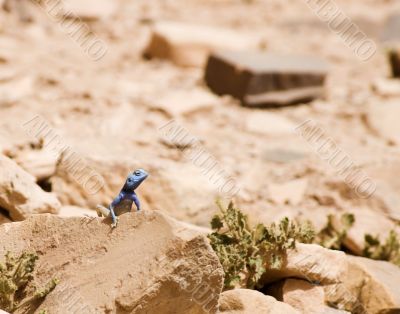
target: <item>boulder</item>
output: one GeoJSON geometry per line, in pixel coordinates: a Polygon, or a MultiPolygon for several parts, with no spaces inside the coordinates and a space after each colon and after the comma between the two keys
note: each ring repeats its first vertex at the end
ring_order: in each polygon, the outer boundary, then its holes
{"type": "MultiPolygon", "coordinates": [[[[391,230],[397,231],[399,233],[400,229],[396,224],[386,216],[376,211],[367,208],[357,207],[359,208],[348,211],[355,215],[355,221],[352,227],[348,230],[347,235],[343,243],[345,247],[349,249],[352,253],[357,255],[361,255],[365,245],[365,235],[369,234],[373,236],[378,236],[382,242],[386,239],[389,234],[391,230]]],[[[335,215],[335,223],[339,223],[340,215],[335,215]]]]}
{"type": "Polygon", "coordinates": [[[58,158],[56,154],[52,153],[48,150],[30,150],[28,151],[23,151],[17,154],[15,160],[22,168],[35,177],[37,181],[49,178],[55,171],[58,158]]]}
{"type": "Polygon", "coordinates": [[[88,0],[84,1],[74,0],[68,0],[63,3],[63,14],[69,17],[73,17],[84,20],[94,20],[105,19],[110,17],[116,13],[118,6],[116,2],[111,0],[88,0]]]}
{"type": "Polygon", "coordinates": [[[289,105],[307,102],[323,95],[324,91],[323,86],[328,69],[328,64],[317,58],[298,55],[279,55],[249,51],[244,52],[240,51],[219,51],[210,55],[206,67],[204,79],[206,83],[213,92],[219,95],[230,95],[241,101],[243,105],[251,107],[272,107],[289,105]]]}
{"type": "Polygon", "coordinates": [[[300,312],[306,314],[316,314],[325,313],[325,302],[324,289],[323,287],[304,280],[292,279],[288,279],[274,284],[266,289],[266,293],[273,296],[278,300],[288,304],[300,312]]]}
{"type": "Polygon", "coordinates": [[[347,260],[344,252],[327,249],[315,244],[306,244],[298,243],[295,249],[289,250],[284,258],[283,265],[280,270],[270,270],[261,278],[261,285],[265,286],[267,284],[285,278],[293,277],[307,280],[308,281],[323,284],[327,284],[340,282],[347,270],[347,260]]]}
{"type": "Polygon", "coordinates": [[[400,96],[400,83],[398,79],[393,79],[379,78],[374,81],[372,87],[375,92],[379,95],[385,97],[395,97],[400,96]]]}
{"type": "Polygon", "coordinates": [[[248,289],[236,289],[225,291],[221,294],[219,302],[219,313],[232,314],[253,314],[258,313],[269,314],[301,314],[289,305],[278,301],[274,298],[257,291],[248,289]]]}
{"type": "Polygon", "coordinates": [[[12,160],[6,156],[0,155],[0,207],[8,211],[11,218],[16,221],[25,219],[32,214],[45,213],[57,213],[60,207],[60,204],[55,194],[43,191],[35,182],[35,178],[20,167],[12,160]]]}
{"type": "Polygon", "coordinates": [[[220,101],[218,97],[206,90],[198,88],[188,89],[177,91],[172,91],[167,93],[155,100],[154,104],[151,105],[152,108],[163,111],[170,117],[188,116],[192,114],[197,112],[209,110],[218,105],[220,101]]]}
{"type": "Polygon", "coordinates": [[[397,100],[394,100],[381,103],[375,104],[369,106],[367,115],[365,121],[370,130],[382,138],[396,145],[400,145],[400,125],[396,118],[400,113],[400,108],[399,104],[397,100]]]}
{"type": "Polygon", "coordinates": [[[231,49],[236,50],[251,49],[255,49],[259,46],[260,40],[251,33],[242,33],[228,29],[218,27],[195,24],[176,22],[163,21],[155,24],[152,30],[150,41],[143,54],[147,58],[154,58],[167,59],[179,66],[190,67],[202,67],[206,62],[208,55],[213,51],[217,49],[231,49]]]}
{"type": "Polygon", "coordinates": [[[361,257],[348,256],[348,270],[341,278],[341,283],[327,286],[325,288],[326,301],[337,306],[339,308],[344,309],[353,313],[369,313],[373,314],[384,313],[398,313],[400,310],[400,295],[399,291],[400,273],[400,268],[393,264],[383,261],[377,261],[361,257]]]}
{"type": "Polygon", "coordinates": [[[40,255],[36,280],[43,282],[55,277],[61,282],[45,299],[35,313],[44,308],[50,313],[93,313],[97,312],[120,313],[215,313],[223,284],[223,271],[218,259],[205,237],[195,230],[189,228],[157,211],[142,211],[136,213],[120,215],[118,227],[111,230],[109,218],[86,218],[78,217],[64,218],[53,215],[35,215],[24,221],[0,226],[0,257],[10,250],[16,254],[27,250],[36,252],[40,255]]]}

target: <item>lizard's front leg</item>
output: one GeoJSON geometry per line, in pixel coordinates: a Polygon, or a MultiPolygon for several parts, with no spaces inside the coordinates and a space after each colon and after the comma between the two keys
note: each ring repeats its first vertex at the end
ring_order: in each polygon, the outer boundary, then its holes
{"type": "Polygon", "coordinates": [[[111,203],[110,208],[110,212],[112,220],[112,222],[111,227],[114,228],[117,226],[118,220],[118,216],[117,218],[114,212],[114,209],[111,203]]]}
{"type": "Polygon", "coordinates": [[[134,202],[138,212],[139,210],[140,212],[141,206],[140,208],[140,203],[139,199],[136,194],[136,193],[133,192],[132,196],[133,202],[134,202]]]}

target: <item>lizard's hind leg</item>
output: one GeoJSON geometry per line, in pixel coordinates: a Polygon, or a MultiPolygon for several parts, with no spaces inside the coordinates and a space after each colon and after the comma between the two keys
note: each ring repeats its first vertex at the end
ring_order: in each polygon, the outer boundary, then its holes
{"type": "Polygon", "coordinates": [[[100,217],[105,217],[109,216],[110,212],[111,211],[107,208],[101,205],[97,205],[96,208],[97,215],[100,217]]]}

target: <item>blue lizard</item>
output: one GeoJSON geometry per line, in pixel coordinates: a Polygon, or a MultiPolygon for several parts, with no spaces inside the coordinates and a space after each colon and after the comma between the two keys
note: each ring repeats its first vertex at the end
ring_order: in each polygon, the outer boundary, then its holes
{"type": "Polygon", "coordinates": [[[107,208],[98,204],[96,209],[98,216],[103,217],[111,216],[112,220],[112,226],[114,229],[117,225],[118,220],[117,216],[127,212],[131,212],[132,203],[134,202],[136,206],[137,210],[140,210],[140,204],[139,199],[134,190],[148,177],[148,173],[142,169],[138,169],[129,174],[123,187],[118,195],[107,208]]]}

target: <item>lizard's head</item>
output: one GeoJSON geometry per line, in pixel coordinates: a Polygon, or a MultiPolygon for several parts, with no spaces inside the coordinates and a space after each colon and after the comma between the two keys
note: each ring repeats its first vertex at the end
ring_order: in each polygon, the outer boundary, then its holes
{"type": "Polygon", "coordinates": [[[145,170],[141,169],[138,169],[128,175],[127,179],[124,186],[124,190],[134,191],[148,176],[148,174],[145,170]]]}

